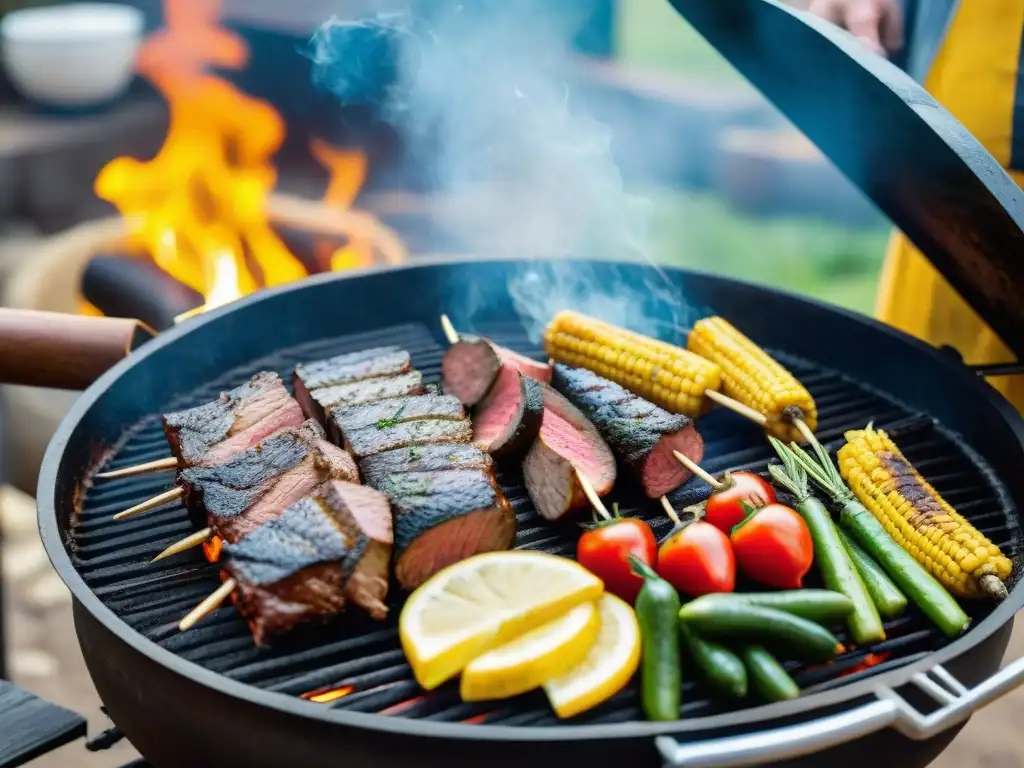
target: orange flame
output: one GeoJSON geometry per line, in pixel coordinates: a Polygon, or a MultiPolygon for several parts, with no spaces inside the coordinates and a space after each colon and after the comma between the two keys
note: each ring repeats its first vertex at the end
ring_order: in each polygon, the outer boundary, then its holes
{"type": "MultiPolygon", "coordinates": [[[[128,222],[131,235],[164,271],[205,296],[204,309],[223,304],[260,288],[300,279],[308,274],[301,262],[291,253],[271,228],[266,212],[268,199],[278,176],[271,159],[282,143],[286,130],[280,114],[267,102],[248,96],[209,71],[212,67],[235,70],[245,67],[250,53],[243,39],[218,24],[221,0],[164,0],[166,26],[144,42],[137,59],[137,70],[162,93],[169,106],[170,122],[163,146],[152,160],[143,161],[118,156],[101,171],[95,182],[96,195],[114,204],[128,222]]],[[[333,174],[328,194],[331,204],[347,206],[353,201],[366,175],[366,158],[359,153],[338,151],[318,142],[314,148],[333,174]]],[[[349,265],[352,256],[338,259],[337,269],[349,265]]],[[[349,244],[348,249],[362,255],[363,244],[349,244]]]]}
{"type": "Polygon", "coordinates": [[[205,556],[210,563],[218,562],[224,541],[218,536],[213,536],[210,540],[203,542],[202,546],[205,556]]]}
{"type": "Polygon", "coordinates": [[[318,703],[327,703],[334,701],[350,694],[355,690],[353,686],[344,686],[333,689],[320,689],[315,691],[302,694],[301,698],[318,703]]]}
{"type": "MultiPolygon", "coordinates": [[[[329,173],[329,182],[323,200],[327,205],[342,208],[351,208],[366,178],[368,163],[366,155],[360,152],[336,148],[319,139],[313,139],[310,143],[311,153],[329,173]]],[[[323,263],[329,263],[331,270],[340,270],[369,265],[372,261],[372,244],[368,238],[355,235],[349,243],[331,252],[324,252],[331,248],[329,243],[317,243],[317,258],[323,263]]]]}

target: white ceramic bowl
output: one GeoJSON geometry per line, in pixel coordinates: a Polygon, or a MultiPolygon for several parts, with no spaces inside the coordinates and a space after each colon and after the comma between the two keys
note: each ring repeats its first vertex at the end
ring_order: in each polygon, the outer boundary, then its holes
{"type": "Polygon", "coordinates": [[[61,6],[32,8],[10,12],[0,22],[0,43],[5,70],[12,83],[25,97],[45,105],[63,108],[79,108],[97,105],[114,99],[123,93],[132,80],[135,57],[142,38],[145,17],[139,9],[110,3],[78,3],[61,6]]]}

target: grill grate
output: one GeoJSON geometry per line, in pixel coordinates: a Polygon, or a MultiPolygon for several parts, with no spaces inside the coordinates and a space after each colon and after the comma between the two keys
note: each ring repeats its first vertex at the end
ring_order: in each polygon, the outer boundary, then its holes
{"type": "MultiPolygon", "coordinates": [[[[272,648],[255,649],[245,623],[228,604],[186,633],[177,632],[179,618],[219,584],[217,570],[196,550],[150,565],[152,556],[193,529],[186,510],[179,504],[119,523],[110,518],[116,512],[172,487],[171,473],[145,477],[99,481],[85,494],[82,510],[73,527],[71,548],[77,569],[96,594],[130,626],[163,647],[209,669],[258,688],[296,696],[351,686],[352,692],[322,706],[401,717],[491,724],[544,726],[558,723],[539,692],[498,703],[468,704],[460,702],[455,682],[425,695],[415,683],[402,655],[396,627],[401,600],[394,590],[389,622],[377,623],[354,610],[327,627],[303,628],[275,641],[272,648]]],[[[980,460],[926,415],[915,412],[836,373],[781,356],[816,398],[819,409],[819,438],[836,444],[846,429],[863,427],[869,420],[893,433],[906,453],[938,490],[1012,558],[1018,554],[1021,535],[1004,494],[980,460]]],[[[296,362],[384,344],[403,345],[428,380],[437,381],[444,348],[424,325],[405,325],[368,333],[312,343],[255,362],[170,403],[165,410],[192,406],[209,400],[261,369],[275,369],[287,378],[296,362]]],[[[801,688],[819,690],[916,661],[947,642],[913,607],[902,617],[886,624],[887,640],[872,647],[850,650],[828,666],[788,665],[801,688]]],[[[739,468],[763,471],[772,454],[759,428],[728,413],[714,412],[699,422],[706,447],[705,468],[714,473],[739,468]]],[[[537,518],[517,472],[504,469],[498,477],[517,514],[519,529],[515,546],[566,555],[573,552],[578,529],[573,523],[551,525],[537,518]]],[[[166,456],[168,451],[156,414],[134,427],[105,469],[112,469],[166,456]]],[[[648,518],[660,540],[671,526],[656,502],[647,501],[624,476],[613,494],[626,513],[648,518]]],[[[574,722],[620,722],[641,717],[634,685],[574,722]]],[[[727,706],[710,697],[701,683],[690,680],[685,685],[682,714],[690,717],[714,714],[727,706]]],[[[500,344],[540,357],[516,325],[479,328],[500,344]]],[[[676,508],[697,502],[707,494],[694,481],[670,496],[676,508]]],[[[976,621],[984,617],[991,605],[966,606],[976,621]]]]}

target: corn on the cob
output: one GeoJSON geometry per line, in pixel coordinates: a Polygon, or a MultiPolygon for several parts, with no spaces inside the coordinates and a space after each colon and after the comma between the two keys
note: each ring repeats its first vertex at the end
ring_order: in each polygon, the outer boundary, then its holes
{"type": "Polygon", "coordinates": [[[723,318],[714,316],[697,321],[689,335],[688,349],[720,366],[722,374],[722,392],[766,417],[765,429],[775,436],[787,442],[799,440],[802,434],[793,423],[794,417],[802,419],[813,433],[817,425],[817,413],[813,398],[791,373],[723,318]]]}
{"type": "Polygon", "coordinates": [[[555,360],[571,366],[586,368],[626,388],[670,412],[679,413],[695,418],[701,414],[706,404],[704,393],[707,389],[718,389],[722,373],[717,365],[677,346],[622,329],[594,318],[570,311],[563,311],[552,320],[545,332],[545,352],[555,360]]]}
{"type": "Polygon", "coordinates": [[[870,428],[845,433],[846,441],[837,456],[841,476],[860,502],[882,523],[888,533],[954,595],[966,598],[1005,594],[1004,582],[1011,573],[1012,563],[996,546],[953,509],[911,465],[884,431],[870,428]]]}

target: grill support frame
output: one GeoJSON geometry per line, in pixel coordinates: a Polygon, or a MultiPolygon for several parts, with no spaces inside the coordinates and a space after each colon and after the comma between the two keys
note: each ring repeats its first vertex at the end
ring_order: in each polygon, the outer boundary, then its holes
{"type": "MultiPolygon", "coordinates": [[[[523,266],[523,262],[491,261],[466,263],[440,260],[401,268],[348,275],[326,275],[301,284],[263,292],[185,324],[156,339],[108,372],[77,401],[48,449],[39,485],[40,531],[49,556],[75,598],[76,625],[92,675],[113,719],[150,758],[142,731],[156,721],[174,722],[160,700],[182,685],[190,690],[188,709],[212,722],[211,750],[219,740],[238,757],[222,726],[226,706],[257,710],[248,720],[255,725],[274,711],[300,730],[328,728],[352,758],[369,753],[377,766],[411,740],[418,760],[430,742],[438,745],[438,764],[450,765],[460,757],[491,761],[524,749],[536,763],[539,753],[569,759],[568,752],[595,744],[603,756],[626,754],[657,760],[653,736],[670,734],[688,738],[698,729],[702,734],[818,715],[860,701],[879,684],[901,687],[911,676],[941,662],[967,685],[977,684],[997,668],[1008,639],[1013,616],[1024,597],[1020,583],[1014,585],[1010,599],[960,639],[916,663],[789,702],[689,721],[519,728],[388,718],[334,709],[234,682],[165,650],[128,627],[95,595],[75,569],[65,545],[69,515],[77,499],[79,474],[99,456],[94,439],[115,441],[127,424],[169,403],[172,393],[215,379],[228,368],[308,338],[369,328],[381,322],[382,310],[372,298],[417,289],[386,308],[388,323],[429,322],[444,308],[464,305],[477,284],[502,285],[523,266]],[[330,308],[346,305],[345,318],[331,316],[330,308]],[[356,742],[374,747],[364,753],[356,742]],[[200,695],[210,703],[195,704],[200,695]],[[188,351],[203,348],[206,356],[188,351]]],[[[979,449],[998,475],[1010,482],[1009,468],[1024,457],[1024,425],[1011,407],[967,369],[930,348],[869,319],[786,294],[699,273],[668,270],[690,302],[735,318],[738,325],[758,328],[757,342],[793,352],[840,371],[860,370],[871,386],[890,380],[893,395],[938,416],[979,449]],[[792,328],[815,328],[819,343],[793,334],[792,328]],[[914,386],[931,378],[944,384],[913,395],[914,386]],[[987,423],[990,442],[979,442],[979,423],[987,423]],[[893,370],[878,371],[881,359],[891,361],[893,370]],[[758,314],[778,320],[751,324],[758,314]]],[[[645,266],[584,262],[578,268],[593,270],[605,284],[642,284],[645,266]]],[[[260,753],[266,753],[275,730],[268,720],[266,729],[247,727],[260,753]]],[[[497,319],[510,312],[509,296],[498,295],[490,310],[497,319]]],[[[1019,510],[1024,488],[1018,481],[1009,488],[1012,505],[1019,510]]],[[[175,736],[160,741],[188,744],[190,731],[174,726],[175,736]]],[[[919,743],[912,754],[924,755],[919,743]]]]}

